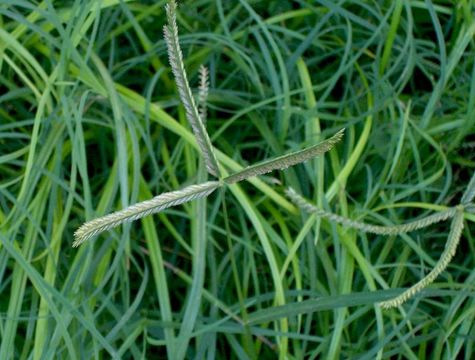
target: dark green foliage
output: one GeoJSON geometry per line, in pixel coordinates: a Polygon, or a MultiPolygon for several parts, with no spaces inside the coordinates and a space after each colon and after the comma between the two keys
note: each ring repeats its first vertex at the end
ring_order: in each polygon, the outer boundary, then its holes
{"type": "Polygon", "coordinates": [[[93,242],[73,250],[73,231],[84,222],[181,187],[205,182],[200,153],[179,98],[168,61],[162,28],[166,21],[165,1],[0,1],[0,359],[165,358],[177,357],[219,359],[262,358],[427,358],[471,358],[473,351],[474,206],[464,203],[465,212],[456,219],[464,224],[459,249],[446,270],[429,286],[399,308],[385,311],[375,304],[395,297],[430,272],[445,249],[451,228],[447,221],[398,237],[362,233],[299,211],[283,194],[288,185],[310,200],[316,207],[360,222],[383,225],[403,224],[457,205],[462,197],[471,204],[473,191],[465,192],[474,172],[475,57],[473,1],[337,1],[180,1],[178,23],[182,48],[193,96],[199,98],[199,68],[203,63],[210,70],[206,126],[224,177],[250,165],[318,144],[345,127],[345,137],[329,154],[288,169],[258,177],[188,203],[104,233],[93,242]]]}

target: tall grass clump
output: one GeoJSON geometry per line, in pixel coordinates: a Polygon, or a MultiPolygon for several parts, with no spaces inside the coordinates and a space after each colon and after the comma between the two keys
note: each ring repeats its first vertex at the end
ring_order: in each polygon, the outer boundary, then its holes
{"type": "Polygon", "coordinates": [[[0,1],[0,359],[144,359],[304,359],[471,358],[473,351],[474,211],[475,26],[472,2],[393,1],[164,1],[151,2],[124,0],[26,1],[0,1]]]}

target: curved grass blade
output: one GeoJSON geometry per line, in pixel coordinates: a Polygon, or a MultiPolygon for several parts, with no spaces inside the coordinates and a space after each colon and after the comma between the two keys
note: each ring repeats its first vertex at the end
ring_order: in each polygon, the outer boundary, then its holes
{"type": "Polygon", "coordinates": [[[329,220],[360,231],[383,235],[395,235],[414,231],[438,222],[444,221],[455,216],[457,212],[457,208],[451,208],[423,218],[421,219],[403,224],[391,226],[382,226],[369,224],[360,222],[325,211],[317,208],[297,193],[292,188],[288,188],[286,193],[293,203],[307,212],[316,214],[318,217],[325,218],[329,220]]]}
{"type": "Polygon", "coordinates": [[[467,204],[471,202],[475,196],[475,171],[462,197],[461,202],[463,204],[467,204]]]}
{"type": "Polygon", "coordinates": [[[454,218],[452,222],[451,228],[445,249],[436,265],[429,273],[429,274],[398,296],[390,300],[384,301],[380,303],[380,306],[385,309],[399,306],[429,285],[445,270],[455,254],[459,241],[461,237],[464,224],[463,222],[464,218],[463,212],[464,210],[462,206],[457,206],[457,210],[454,218]]]}
{"type": "Polygon", "coordinates": [[[138,203],[124,209],[87,222],[77,229],[75,233],[75,240],[72,246],[77,247],[90,238],[102,232],[113,228],[123,223],[136,220],[151,214],[157,213],[167,208],[207,196],[213,192],[217,188],[222,184],[217,181],[211,181],[196,185],[192,185],[181,190],[163,193],[149,200],[138,203]]]}
{"type": "Polygon", "coordinates": [[[281,170],[305,161],[309,159],[320,155],[330,150],[340,141],[343,136],[345,129],[341,129],[332,137],[320,143],[306,149],[288,154],[254,165],[248,167],[239,172],[226,177],[223,181],[228,184],[232,184],[252,177],[268,173],[277,169],[281,170]]]}
{"type": "Polygon", "coordinates": [[[184,106],[187,117],[205,160],[206,167],[209,173],[216,177],[220,176],[217,160],[208,134],[200,117],[199,111],[196,105],[189,86],[186,72],[184,67],[182,51],[179,44],[178,31],[176,20],[176,10],[177,6],[175,1],[169,1],[166,8],[168,24],[164,26],[164,35],[168,50],[169,60],[175,79],[181,100],[184,106]]]}

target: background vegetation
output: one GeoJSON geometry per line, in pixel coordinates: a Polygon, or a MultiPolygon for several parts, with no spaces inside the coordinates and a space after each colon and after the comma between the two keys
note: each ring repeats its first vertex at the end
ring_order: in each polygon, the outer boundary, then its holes
{"type": "Polygon", "coordinates": [[[202,181],[200,154],[181,107],[168,63],[162,31],[165,1],[86,0],[56,1],[0,0],[0,359],[161,358],[311,358],[471,358],[474,341],[474,272],[473,215],[466,213],[461,245],[449,268],[430,287],[401,307],[384,311],[375,304],[400,293],[427,273],[443,252],[450,225],[444,222],[404,236],[367,235],[299,211],[284,195],[289,185],[319,206],[340,215],[375,224],[399,224],[457,204],[475,168],[475,1],[446,1],[303,1],[181,1],[177,18],[190,82],[197,89],[199,65],[204,64],[211,70],[207,127],[223,170],[231,173],[246,165],[314,144],[346,126],[345,138],[329,154],[293,168],[234,185],[229,190],[110,231],[76,249],[71,247],[74,232],[83,222],[161,193],[202,181]]]}

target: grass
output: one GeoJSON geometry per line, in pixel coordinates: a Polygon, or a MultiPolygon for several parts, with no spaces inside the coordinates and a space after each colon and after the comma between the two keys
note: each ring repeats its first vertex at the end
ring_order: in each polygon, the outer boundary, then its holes
{"type": "Polygon", "coordinates": [[[273,358],[470,358],[473,352],[474,290],[473,214],[475,102],[474,1],[462,0],[454,6],[442,1],[342,1],[181,1],[177,19],[188,78],[196,101],[199,97],[201,64],[210,69],[206,129],[210,138],[200,145],[193,135],[204,130],[199,124],[191,128],[175,85],[161,29],[166,21],[165,2],[123,1],[14,2],[0,0],[0,307],[0,359],[85,358],[273,358]],[[159,195],[208,181],[202,149],[220,166],[211,168],[229,182],[211,195],[106,231],[78,248],[73,248],[74,232],[82,223],[159,195]],[[345,138],[329,153],[283,171],[263,174],[273,159],[326,140],[345,126],[345,138]],[[378,304],[400,295],[435,268],[449,238],[453,244],[460,224],[465,225],[454,258],[436,280],[398,307],[384,311],[378,304]],[[454,209],[453,228],[446,220],[409,233],[382,235],[360,231],[364,225],[394,228],[454,209]],[[285,192],[290,187],[319,211],[308,213],[295,206],[285,192]],[[257,173],[246,182],[233,182],[257,173]],[[265,164],[260,172],[252,165],[265,164]]]}

